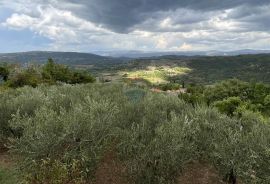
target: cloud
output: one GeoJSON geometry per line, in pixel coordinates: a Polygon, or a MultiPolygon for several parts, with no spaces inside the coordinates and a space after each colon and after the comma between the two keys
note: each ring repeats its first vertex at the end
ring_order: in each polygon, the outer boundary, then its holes
{"type": "Polygon", "coordinates": [[[192,45],[185,43],[184,43],[177,49],[182,51],[183,50],[192,50],[192,45]]]}
{"type": "Polygon", "coordinates": [[[145,21],[152,18],[155,19],[155,16],[159,13],[163,13],[170,12],[173,14],[180,9],[185,12],[180,13],[180,20],[182,17],[182,24],[186,19],[186,22],[191,23],[198,20],[207,18],[206,12],[220,11],[239,7],[240,6],[245,6],[252,9],[254,7],[261,6],[269,4],[269,0],[233,0],[224,0],[220,1],[204,0],[197,1],[197,0],[131,0],[115,0],[111,1],[105,0],[93,0],[89,1],[83,0],[64,0],[67,2],[75,4],[79,4],[83,5],[80,11],[76,11],[76,14],[92,22],[95,22],[99,24],[117,32],[128,32],[132,31],[134,26],[140,24],[145,21]],[[189,11],[193,11],[193,13],[189,15],[189,11]]]}
{"type": "Polygon", "coordinates": [[[119,49],[154,50],[208,50],[213,49],[217,50],[222,49],[231,50],[245,48],[265,49],[269,47],[270,24],[269,20],[270,14],[270,4],[269,0],[224,0],[220,1],[206,0],[113,0],[39,0],[32,1],[27,0],[0,0],[0,7],[14,10],[13,12],[1,25],[7,29],[18,30],[29,30],[36,34],[48,38],[54,42],[47,47],[57,50],[74,50],[81,51],[119,49]]]}
{"type": "Polygon", "coordinates": [[[99,27],[92,23],[80,18],[76,17],[73,13],[69,11],[61,10],[55,8],[51,6],[40,8],[42,7],[37,8],[36,16],[31,17],[31,16],[24,14],[19,14],[15,13],[10,16],[2,25],[12,29],[29,29],[36,33],[49,38],[53,40],[73,42],[81,42],[80,37],[85,34],[93,36],[97,35],[108,34],[110,31],[104,29],[99,27]]]}

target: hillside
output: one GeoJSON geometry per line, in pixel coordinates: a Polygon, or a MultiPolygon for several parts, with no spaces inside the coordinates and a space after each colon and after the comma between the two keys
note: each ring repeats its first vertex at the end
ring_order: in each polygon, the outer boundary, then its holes
{"type": "MultiPolygon", "coordinates": [[[[270,54],[258,54],[256,55],[223,56],[194,56],[190,57],[186,56],[176,56],[174,55],[166,56],[145,58],[135,59],[125,63],[116,65],[112,68],[103,68],[105,74],[111,73],[111,78],[123,77],[128,73],[128,78],[132,77],[139,72],[139,75],[135,75],[137,79],[146,79],[149,73],[160,74],[154,77],[159,77],[159,81],[175,82],[180,83],[184,82],[188,84],[212,84],[226,79],[237,78],[247,82],[252,81],[270,83],[270,54]],[[166,75],[166,71],[174,70],[175,67],[189,69],[185,74],[181,73],[178,75],[166,75]]],[[[93,73],[94,70],[89,69],[93,73]]]]}
{"type": "MultiPolygon", "coordinates": [[[[247,71],[259,79],[264,75],[268,76],[269,55],[255,55],[253,56],[221,57],[189,57],[167,56],[155,58],[138,59],[120,64],[111,63],[112,68],[107,64],[101,65],[100,72],[94,67],[88,70],[95,70],[97,75],[116,75],[111,82],[94,79],[88,72],[79,70],[56,63],[51,59],[44,65],[29,65],[20,67],[15,65],[3,65],[1,69],[3,81],[0,91],[0,183],[16,183],[20,180],[24,183],[81,184],[124,184],[128,183],[139,184],[197,184],[236,183],[269,183],[269,151],[270,129],[269,125],[270,85],[259,83],[247,83],[235,79],[221,82],[214,85],[191,85],[180,89],[180,81],[190,85],[194,79],[201,83],[212,83],[224,78],[238,75],[249,80],[243,71],[247,71]],[[130,81],[137,80],[142,83],[147,82],[148,86],[144,88],[138,84],[134,86],[130,81]],[[162,91],[154,91],[163,84],[162,91]],[[170,88],[177,88],[174,92],[170,88]]],[[[75,67],[88,67],[88,65],[75,65],[75,67]]]]}
{"type": "Polygon", "coordinates": [[[168,64],[187,67],[191,69],[191,72],[184,76],[180,76],[179,79],[192,83],[197,83],[210,84],[215,82],[232,78],[237,78],[245,81],[249,81],[253,80],[268,83],[270,83],[270,54],[259,54],[257,55],[250,55],[228,56],[223,56],[201,57],[191,57],[183,59],[182,57],[172,56],[166,56],[154,59],[144,60],[144,64],[147,63],[151,64],[164,65],[168,64]]]}
{"type": "Polygon", "coordinates": [[[163,51],[157,52],[154,51],[150,52],[137,50],[123,51],[103,51],[95,52],[99,55],[115,57],[120,57],[137,58],[154,57],[158,57],[166,55],[185,56],[235,56],[239,55],[256,54],[270,53],[270,50],[259,50],[247,49],[243,49],[245,50],[225,51],[212,50],[208,51],[163,51]]]}
{"type": "Polygon", "coordinates": [[[86,69],[95,75],[107,78],[111,80],[118,80],[122,79],[123,74],[128,73],[132,76],[140,70],[141,76],[146,76],[144,75],[154,68],[161,68],[171,70],[176,67],[186,68],[190,71],[180,75],[167,76],[157,70],[152,72],[161,74],[159,79],[156,81],[172,81],[180,83],[184,82],[188,83],[207,84],[211,84],[223,80],[233,78],[237,78],[246,81],[251,81],[251,80],[264,82],[266,83],[270,83],[270,54],[265,54],[229,56],[187,56],[167,55],[163,56],[132,59],[126,58],[120,58],[100,56],[98,55],[86,53],[66,52],[27,52],[25,53],[20,53],[0,54],[0,62],[10,62],[23,64],[29,62],[42,64],[46,62],[48,58],[53,58],[57,63],[64,64],[81,69],[86,69]]]}
{"type": "Polygon", "coordinates": [[[58,63],[70,65],[101,65],[101,64],[113,62],[118,63],[123,60],[117,58],[107,57],[97,55],[88,53],[68,52],[60,52],[40,51],[35,51],[31,52],[27,52],[11,53],[0,54],[0,62],[4,62],[25,63],[30,62],[39,63],[43,63],[47,62],[48,58],[52,58],[58,62],[58,63]]]}

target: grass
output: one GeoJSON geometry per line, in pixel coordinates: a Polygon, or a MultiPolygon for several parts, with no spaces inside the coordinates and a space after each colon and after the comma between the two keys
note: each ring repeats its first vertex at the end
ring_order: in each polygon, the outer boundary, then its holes
{"type": "Polygon", "coordinates": [[[126,78],[131,79],[142,79],[152,84],[162,84],[167,83],[169,82],[169,78],[175,76],[179,76],[184,75],[191,71],[191,69],[184,67],[176,67],[162,66],[158,67],[154,66],[149,66],[147,69],[143,70],[139,70],[127,72],[122,72],[122,75],[125,75],[126,78]]]}
{"type": "Polygon", "coordinates": [[[18,183],[18,178],[16,172],[10,169],[8,169],[2,168],[0,165],[0,183],[3,184],[14,184],[18,183]]]}

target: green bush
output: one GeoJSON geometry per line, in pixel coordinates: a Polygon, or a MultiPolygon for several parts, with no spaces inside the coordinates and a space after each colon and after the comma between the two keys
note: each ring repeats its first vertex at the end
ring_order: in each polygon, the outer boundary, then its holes
{"type": "Polygon", "coordinates": [[[48,59],[48,60],[47,64],[44,65],[42,69],[42,75],[43,79],[47,80],[48,81],[52,81],[54,82],[59,81],[67,83],[70,82],[72,75],[72,73],[67,66],[55,63],[52,58],[48,59]]]}
{"type": "Polygon", "coordinates": [[[14,65],[9,65],[2,67],[0,65],[0,80],[3,79],[3,85],[0,86],[1,88],[6,87],[17,88],[25,86],[29,86],[36,87],[41,84],[49,84],[51,85],[60,83],[77,84],[84,83],[82,84],[89,83],[94,83],[95,79],[90,73],[86,71],[74,70],[69,68],[68,66],[55,63],[52,59],[49,59],[47,63],[43,66],[39,65],[29,65],[26,67],[22,67],[14,65]]]}
{"type": "Polygon", "coordinates": [[[84,83],[91,83],[95,82],[95,78],[85,71],[74,71],[70,69],[67,66],[55,63],[53,60],[54,59],[49,59],[47,63],[47,64],[44,65],[42,69],[42,76],[44,80],[50,83],[54,83],[58,81],[71,84],[84,83]]]}
{"type": "Polygon", "coordinates": [[[7,84],[9,87],[16,88],[26,86],[28,86],[37,87],[42,81],[41,75],[36,68],[32,67],[30,67],[24,70],[15,71],[11,77],[10,75],[8,82],[7,80],[7,84]]]}
{"type": "Polygon", "coordinates": [[[80,161],[78,160],[71,160],[70,163],[64,163],[60,161],[56,160],[52,160],[48,158],[48,159],[37,162],[34,160],[29,169],[29,173],[25,176],[24,182],[27,183],[40,183],[61,184],[68,183],[81,184],[85,184],[85,180],[84,180],[81,168],[80,161]]]}
{"type": "Polygon", "coordinates": [[[240,98],[241,97],[230,97],[228,98],[220,101],[216,101],[214,104],[215,107],[217,107],[219,111],[228,115],[229,116],[233,116],[238,107],[243,103],[240,98]]]}
{"type": "MultiPolygon", "coordinates": [[[[112,131],[116,122],[115,118],[119,112],[119,106],[113,101],[119,99],[118,102],[125,100],[119,94],[120,91],[118,86],[78,86],[74,87],[67,85],[60,87],[49,87],[41,86],[35,89],[28,87],[21,88],[2,95],[6,102],[0,106],[4,111],[2,114],[5,125],[4,129],[13,132],[20,129],[20,135],[6,134],[4,136],[10,136],[11,143],[10,147],[14,153],[18,154],[22,157],[21,168],[26,174],[26,176],[31,176],[33,180],[37,179],[33,172],[35,170],[41,174],[38,167],[33,163],[39,163],[43,160],[49,159],[65,166],[70,165],[72,160],[79,160],[80,177],[87,178],[91,177],[98,162],[107,146],[112,140],[112,131]]],[[[68,173],[72,173],[72,170],[62,171],[68,173]]],[[[54,173],[44,173],[50,175],[54,173]]],[[[62,183],[65,183],[63,179],[62,183]]]]}
{"type": "Polygon", "coordinates": [[[154,101],[147,100],[147,109],[137,110],[138,116],[143,118],[134,122],[129,130],[124,130],[120,148],[122,157],[126,161],[129,168],[130,175],[136,183],[163,183],[174,182],[174,178],[178,175],[180,170],[189,162],[193,160],[202,160],[207,161],[216,166],[224,177],[233,169],[238,178],[247,183],[266,183],[270,181],[268,174],[270,170],[267,166],[269,164],[269,126],[264,124],[256,117],[244,114],[241,120],[232,119],[225,116],[210,108],[204,107],[197,107],[194,109],[186,105],[181,102],[169,97],[155,96],[157,97],[149,97],[154,101]],[[256,178],[252,178],[253,172],[257,173],[256,178]]]}
{"type": "Polygon", "coordinates": [[[95,78],[88,73],[89,72],[83,71],[74,71],[72,75],[72,77],[70,83],[72,84],[76,84],[91,83],[95,82],[95,78]]]}
{"type": "Polygon", "coordinates": [[[126,168],[127,174],[131,182],[154,184],[173,183],[187,163],[194,160],[206,161],[215,166],[224,178],[232,169],[235,175],[245,183],[259,183],[266,184],[270,182],[269,174],[270,154],[269,146],[270,138],[270,130],[269,123],[266,123],[252,111],[243,111],[242,116],[236,119],[223,115],[210,107],[187,104],[179,98],[162,94],[155,94],[137,89],[131,89],[125,86],[113,84],[88,84],[86,85],[40,86],[36,88],[27,87],[6,91],[1,94],[0,115],[1,124],[9,130],[15,132],[19,130],[15,135],[5,134],[9,139],[11,152],[19,156],[19,166],[26,181],[41,183],[70,183],[90,182],[94,180],[95,172],[107,150],[113,146],[115,147],[120,160],[126,168]]]}
{"type": "Polygon", "coordinates": [[[236,111],[239,105],[242,110],[244,109],[258,113],[264,116],[270,116],[269,106],[267,105],[269,101],[267,97],[270,92],[270,86],[266,84],[250,82],[251,83],[241,81],[236,79],[231,79],[214,84],[216,85],[206,86],[191,86],[187,88],[187,94],[180,94],[179,97],[189,103],[193,104],[206,104],[209,106],[213,105],[217,107],[221,112],[231,116],[236,114],[232,111],[236,111]]]}
{"type": "Polygon", "coordinates": [[[157,87],[164,91],[173,90],[179,90],[180,88],[180,84],[176,83],[169,83],[165,84],[161,84],[157,87]]]}
{"type": "Polygon", "coordinates": [[[8,79],[9,73],[10,73],[8,68],[4,66],[0,66],[0,75],[3,79],[5,81],[9,80],[8,79]]]}

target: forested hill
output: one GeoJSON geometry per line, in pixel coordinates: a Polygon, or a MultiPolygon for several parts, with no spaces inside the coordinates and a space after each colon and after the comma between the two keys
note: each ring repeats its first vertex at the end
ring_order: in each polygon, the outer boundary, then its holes
{"type": "Polygon", "coordinates": [[[72,65],[91,65],[108,63],[115,62],[113,63],[118,63],[123,61],[123,59],[119,58],[106,57],[88,53],[68,52],[56,52],[35,51],[31,52],[26,52],[12,53],[0,54],[0,62],[5,62],[24,63],[28,62],[41,63],[46,63],[48,59],[48,58],[52,58],[59,63],[63,64],[72,65]]]}
{"type": "Polygon", "coordinates": [[[270,83],[270,54],[260,54],[256,55],[244,55],[224,57],[205,57],[192,59],[187,65],[194,71],[189,75],[193,77],[193,81],[201,82],[210,83],[217,80],[223,80],[231,78],[237,78],[246,81],[254,80],[263,82],[270,83]]]}
{"type": "Polygon", "coordinates": [[[58,63],[76,67],[82,69],[87,69],[93,74],[101,75],[102,73],[118,75],[119,72],[126,71],[148,70],[149,67],[185,67],[191,70],[185,75],[175,76],[176,80],[178,78],[180,82],[184,81],[188,83],[194,83],[209,84],[232,78],[237,78],[246,81],[250,81],[252,80],[270,83],[270,54],[241,55],[235,56],[181,56],[171,55],[156,57],[139,58],[135,59],[108,57],[87,53],[65,52],[26,52],[24,53],[20,53],[0,54],[0,62],[15,63],[19,63],[23,64],[28,62],[42,64],[46,62],[49,58],[53,58],[58,63]]]}
{"type": "Polygon", "coordinates": [[[166,56],[141,59],[136,60],[130,67],[137,68],[146,68],[149,66],[162,66],[166,65],[173,66],[186,67],[192,70],[186,76],[179,76],[181,80],[188,82],[201,83],[206,84],[210,84],[215,82],[232,78],[237,78],[246,81],[250,81],[252,80],[270,83],[270,54],[258,54],[256,55],[249,55],[227,56],[194,56],[190,57],[170,56],[166,56]]]}

